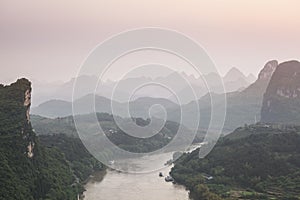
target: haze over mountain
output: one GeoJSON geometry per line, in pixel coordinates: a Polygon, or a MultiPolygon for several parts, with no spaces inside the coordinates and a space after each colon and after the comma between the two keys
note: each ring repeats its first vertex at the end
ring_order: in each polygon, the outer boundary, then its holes
{"type": "MultiPolygon", "coordinates": [[[[277,60],[268,61],[259,74],[257,80],[246,88],[239,91],[230,92],[226,94],[227,104],[224,132],[229,132],[244,124],[252,124],[258,122],[262,116],[261,122],[274,122],[298,124],[299,120],[298,109],[300,104],[298,91],[300,87],[298,74],[299,74],[299,61],[291,61],[280,64],[277,70],[278,62],[277,60]]],[[[149,113],[150,108],[157,104],[165,108],[167,112],[168,120],[180,122],[180,109],[179,105],[165,98],[141,97],[132,98],[129,104],[116,101],[112,101],[108,98],[96,95],[96,112],[103,112],[112,113],[111,108],[112,103],[114,107],[114,114],[124,117],[128,117],[127,112],[128,104],[130,113],[134,117],[141,117],[145,119],[154,116],[160,118],[164,118],[164,113],[157,107],[149,113]]],[[[71,102],[58,100],[52,100],[32,109],[32,113],[47,117],[62,117],[72,115],[72,106],[71,102]]],[[[211,96],[216,100],[213,109],[216,111],[220,110],[222,95],[212,92],[200,97],[198,101],[200,107],[201,115],[200,129],[207,129],[210,121],[211,113],[211,96]]],[[[77,114],[86,114],[94,112],[93,101],[93,95],[87,95],[74,101],[79,107],[77,114]]],[[[244,80],[248,77],[242,75],[238,70],[233,68],[224,78],[224,80],[233,80],[237,81],[244,80]]],[[[142,82],[151,78],[133,78],[122,80],[121,88],[134,86],[135,80],[142,84],[142,82]]],[[[195,109],[196,100],[182,105],[182,108],[189,111],[190,117],[195,116],[195,109]]],[[[168,75],[165,80],[161,77],[155,78],[161,82],[170,81],[175,87],[177,86],[175,81],[180,75],[176,73],[168,75]]],[[[196,85],[197,79],[193,76],[188,76],[183,74],[193,85],[194,89],[201,93],[201,86],[196,85]]],[[[207,80],[213,82],[215,74],[210,74],[206,76],[207,80]]],[[[189,94],[187,90],[182,89],[181,97],[189,94]]],[[[215,116],[216,120],[222,120],[217,111],[215,116]]],[[[190,127],[189,120],[185,121],[184,126],[190,127]]]]}
{"type": "MultiPolygon", "coordinates": [[[[272,75],[278,64],[278,62],[274,60],[267,62],[259,74],[257,80],[246,88],[239,91],[230,92],[226,94],[227,98],[227,106],[224,132],[229,132],[233,130],[237,127],[246,123],[250,124],[255,123],[260,120],[260,115],[263,97],[263,95],[267,87],[272,75]]],[[[129,105],[130,113],[133,117],[141,117],[145,119],[150,117],[149,112],[150,107],[156,104],[159,104],[166,108],[168,120],[180,122],[180,107],[171,101],[163,98],[141,97],[134,100],[130,101],[129,105]]],[[[216,111],[215,120],[221,120],[222,115],[220,110],[223,104],[222,99],[224,94],[219,94],[212,92],[206,94],[198,100],[201,112],[200,129],[207,129],[210,121],[211,113],[211,96],[213,96],[215,101],[214,108],[216,111]]],[[[32,113],[47,117],[64,117],[72,114],[71,106],[71,102],[61,101],[56,100],[54,101],[50,101],[32,109],[32,113]],[[64,109],[61,105],[65,105],[64,109]]],[[[96,96],[95,107],[97,112],[103,112],[112,113],[111,108],[111,103],[113,103],[115,115],[126,116],[128,104],[117,101],[112,101],[106,97],[96,96]]],[[[93,101],[93,95],[87,95],[74,101],[77,106],[78,104],[78,114],[86,114],[94,112],[93,101]]],[[[233,69],[224,77],[228,80],[232,80],[231,83],[238,82],[242,82],[239,80],[244,80],[248,77],[242,75],[237,69],[233,69]]],[[[183,109],[188,111],[190,114],[186,117],[193,117],[196,113],[195,106],[197,101],[193,101],[186,104],[182,105],[183,109]]],[[[174,73],[169,75],[168,75],[166,79],[160,78],[155,78],[161,82],[165,81],[169,81],[176,86],[176,82],[171,80],[177,80],[179,74],[174,73]]],[[[124,80],[120,87],[128,87],[125,83],[127,80],[130,85],[133,85],[137,79],[140,84],[146,78],[132,78],[124,80]]],[[[153,110],[151,114],[159,118],[163,118],[164,113],[158,110],[153,110]]],[[[193,76],[186,76],[194,86],[199,88],[202,86],[196,86],[197,79],[193,76]]],[[[213,84],[216,74],[210,74],[206,76],[207,82],[211,82],[213,84]]],[[[184,125],[190,127],[193,120],[186,119],[184,125]]],[[[189,91],[183,89],[181,97],[187,95],[189,91]]],[[[237,88],[237,84],[233,84],[237,88]]],[[[199,89],[198,89],[198,91],[204,91],[199,89]]]]}
{"type": "Polygon", "coordinates": [[[176,0],[94,0],[90,1],[58,0],[0,0],[0,200],[300,200],[300,0],[256,0],[250,1],[234,0],[190,1],[176,0]]]}
{"type": "MultiPolygon", "coordinates": [[[[64,117],[69,116],[73,114],[72,107],[72,102],[61,100],[51,100],[41,104],[37,107],[32,108],[31,113],[33,114],[51,118],[62,117],[64,117]]],[[[111,100],[101,96],[96,96],[95,99],[95,108],[93,105],[94,97],[95,96],[90,94],[78,99],[73,102],[75,106],[76,105],[78,112],[77,114],[87,114],[95,112],[102,112],[111,113],[111,105],[112,101],[111,100]]],[[[122,104],[118,102],[113,102],[114,106],[119,110],[122,104]]]]}
{"type": "MultiPolygon", "coordinates": [[[[29,119],[30,94],[31,90],[29,81],[21,79],[10,87],[0,86],[1,120],[1,142],[6,145],[1,149],[3,166],[7,165],[6,159],[11,161],[7,168],[3,170],[12,177],[19,176],[24,173],[22,169],[12,167],[20,165],[30,169],[30,173],[23,174],[27,181],[16,178],[14,183],[3,178],[2,188],[6,188],[4,195],[12,195],[12,188],[30,183],[32,190],[21,187],[18,193],[24,196],[45,197],[45,195],[59,196],[76,195],[76,191],[69,187],[74,182],[74,178],[79,174],[76,163],[81,162],[82,167],[91,172],[96,165],[91,155],[85,152],[85,159],[88,158],[88,163],[82,164],[87,161],[68,160],[54,150],[41,147],[31,127],[29,119]],[[47,180],[54,188],[57,184],[69,192],[44,190],[48,186],[40,179],[40,175],[50,174],[51,178],[55,170],[59,170],[60,176],[47,180]],[[41,163],[49,164],[51,160],[56,164],[46,168],[41,163]],[[34,158],[35,162],[27,162],[30,158],[34,158]],[[18,148],[14,149],[14,144],[18,144],[18,148]],[[68,178],[63,180],[63,176],[68,178]]],[[[242,182],[250,185],[256,191],[258,187],[265,195],[273,195],[268,192],[276,186],[282,197],[286,198],[285,190],[293,195],[297,195],[297,190],[294,181],[299,169],[297,146],[299,142],[298,127],[288,126],[281,130],[278,125],[263,125],[257,124],[238,129],[233,133],[225,137],[217,144],[217,148],[209,156],[209,161],[205,164],[198,161],[204,172],[220,178],[235,177],[233,183],[226,178],[225,183],[231,187],[242,182]],[[294,186],[286,188],[282,183],[282,176],[294,186]],[[223,169],[220,171],[219,160],[221,160],[223,169]],[[260,180],[255,179],[257,174],[261,175],[260,180]],[[259,184],[262,179],[264,183],[263,187],[259,184]],[[292,156],[286,159],[285,153],[292,156]],[[242,176],[244,172],[248,172],[247,176],[242,176]],[[254,153],[249,155],[249,151],[254,153]],[[222,151],[225,156],[221,156],[222,151]],[[280,159],[276,156],[280,154],[280,159]],[[235,158],[239,162],[234,162],[235,158]]],[[[224,133],[228,132],[244,124],[250,124],[258,122],[261,110],[262,122],[296,124],[299,120],[300,63],[296,61],[290,61],[279,64],[275,59],[265,64],[259,75],[257,80],[244,90],[227,93],[227,115],[225,120],[224,133]]],[[[151,107],[158,104],[165,108],[167,116],[167,123],[163,130],[149,141],[133,140],[117,128],[111,115],[107,114],[100,114],[101,122],[112,141],[121,147],[134,152],[142,152],[159,148],[169,142],[175,133],[180,121],[180,105],[164,98],[140,97],[129,102],[129,104],[111,100],[105,97],[89,94],[75,100],[74,104],[77,108],[75,114],[81,114],[84,127],[94,130],[96,125],[89,123],[89,115],[82,115],[91,113],[95,111],[111,113],[110,107],[113,103],[117,115],[125,116],[129,105],[131,117],[141,117],[145,119],[133,118],[137,124],[143,125],[148,124],[150,115],[157,117],[163,117],[161,110],[155,108],[149,113],[151,107]],[[136,143],[144,145],[136,147],[136,143]],[[95,107],[93,103],[95,99],[95,107]]],[[[59,133],[75,136],[76,132],[72,116],[63,118],[48,119],[37,116],[33,116],[34,125],[41,136],[42,143],[50,147],[56,146],[66,151],[67,156],[70,152],[64,146],[70,142],[68,149],[75,143],[59,133]]],[[[222,104],[222,94],[210,93],[195,101],[182,105],[188,112],[190,117],[194,117],[195,111],[192,104],[199,103],[201,113],[200,129],[207,129],[210,121],[212,108],[218,113],[222,104]],[[211,107],[211,97],[215,98],[215,106],[211,107]]],[[[50,100],[33,109],[33,113],[54,117],[72,115],[72,102],[60,100],[50,100]]],[[[188,180],[193,180],[187,171],[178,173],[182,166],[200,177],[202,172],[193,167],[196,153],[187,156],[191,161],[179,163],[172,172],[175,178],[194,192],[188,180]],[[185,178],[180,181],[183,176],[189,176],[185,178]]],[[[189,128],[193,128],[188,119],[183,123],[185,132],[190,133],[189,128]]],[[[234,69],[227,76],[231,76],[239,73],[234,69]]],[[[225,195],[224,191],[217,189],[217,194],[225,195]]],[[[123,118],[122,122],[127,125],[129,118],[123,118]]],[[[222,115],[216,114],[216,119],[221,120],[222,115]]],[[[163,120],[155,118],[158,122],[163,120]]],[[[81,176],[86,177],[89,173],[81,176]]],[[[82,149],[78,150],[82,153],[82,149]]],[[[238,185],[243,189],[242,185],[238,185]]]]}
{"type": "MultiPolygon", "coordinates": [[[[260,115],[263,97],[263,96],[271,78],[273,73],[278,65],[278,62],[274,60],[267,62],[259,74],[258,78],[255,82],[245,89],[241,91],[232,92],[226,94],[227,103],[226,114],[225,122],[223,131],[226,133],[232,131],[237,127],[242,125],[246,123],[249,124],[255,123],[260,120],[260,115]]],[[[198,103],[200,108],[201,121],[198,128],[206,130],[208,127],[211,120],[211,108],[212,110],[211,98],[214,98],[214,102],[213,108],[216,113],[214,116],[216,121],[217,120],[221,121],[223,116],[221,112],[223,103],[222,99],[225,97],[221,94],[210,93],[204,96],[197,102],[196,101],[183,105],[183,109],[190,110],[190,117],[195,116],[197,111],[193,109],[196,103],[198,103]]],[[[174,109],[174,113],[171,112],[170,119],[176,121],[178,111],[174,109]]],[[[189,128],[190,124],[184,124],[189,128]]]]}
{"type": "Polygon", "coordinates": [[[61,100],[51,100],[46,102],[42,104],[37,107],[31,109],[31,113],[37,115],[50,118],[63,117],[69,116],[75,114],[87,114],[96,112],[101,113],[107,113],[116,115],[124,117],[128,117],[127,108],[131,117],[141,117],[145,119],[150,118],[150,114],[160,118],[164,118],[164,114],[159,112],[162,109],[153,107],[155,105],[159,105],[163,107],[166,111],[166,115],[170,115],[171,110],[175,109],[179,111],[179,105],[178,105],[167,99],[160,98],[142,97],[128,103],[121,103],[117,101],[113,101],[107,98],[101,96],[89,94],[85,96],[74,101],[73,105],[76,106],[76,112],[73,113],[72,109],[72,102],[65,101],[61,100]]]}
{"type": "MultiPolygon", "coordinates": [[[[153,77],[138,76],[132,77],[126,77],[118,82],[108,80],[99,84],[97,76],[90,76],[86,75],[80,76],[77,79],[73,78],[69,81],[64,83],[45,83],[38,81],[34,81],[33,102],[33,107],[50,100],[59,100],[70,101],[75,100],[92,93],[96,92],[97,95],[112,99],[113,90],[116,95],[114,99],[121,102],[127,102],[129,96],[134,100],[141,97],[166,98],[178,103],[177,100],[176,95],[181,97],[181,104],[189,103],[191,100],[199,99],[204,95],[210,91],[212,92],[219,93],[224,91],[219,85],[216,85],[216,80],[220,78],[219,75],[213,73],[205,75],[201,78],[197,78],[192,75],[188,75],[183,72],[176,72],[163,76],[153,77]],[[76,96],[72,97],[74,82],[76,81],[78,84],[77,92],[76,96]],[[190,83],[195,92],[196,96],[194,96],[186,93],[191,90],[188,83],[190,83]],[[142,85],[143,87],[135,91],[133,90],[142,85]],[[159,87],[161,84],[168,88],[159,87]],[[152,85],[148,83],[157,83],[152,85]],[[206,83],[210,86],[208,89],[206,83]],[[172,89],[172,91],[168,90],[167,88],[172,89]]],[[[253,75],[249,74],[247,78],[239,69],[233,68],[228,72],[224,78],[224,83],[225,91],[229,92],[235,91],[248,86],[253,82],[253,75]]]]}
{"type": "Polygon", "coordinates": [[[247,77],[240,71],[236,68],[232,68],[224,77],[220,77],[217,73],[210,73],[198,79],[193,76],[184,76],[191,84],[191,86],[186,86],[182,89],[179,87],[181,90],[175,95],[171,96],[170,99],[175,102],[177,97],[183,98],[181,104],[186,104],[199,99],[208,93],[226,93],[241,90],[245,88],[255,81],[256,77],[253,81],[253,75],[249,74],[249,77],[247,77]],[[224,86],[219,85],[218,82],[219,79],[223,79],[224,86]],[[190,92],[190,87],[194,90],[195,96],[190,92]]]}

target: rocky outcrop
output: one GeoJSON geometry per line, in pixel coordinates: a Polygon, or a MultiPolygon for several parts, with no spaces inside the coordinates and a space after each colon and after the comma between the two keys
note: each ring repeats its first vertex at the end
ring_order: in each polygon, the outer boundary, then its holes
{"type": "Polygon", "coordinates": [[[272,77],[265,93],[261,113],[261,122],[273,123],[300,124],[300,63],[297,61],[289,61],[280,64],[275,71],[272,77]]]}
{"type": "Polygon", "coordinates": [[[31,93],[31,82],[26,79],[19,79],[14,83],[8,86],[0,85],[0,135],[6,135],[12,137],[20,137],[23,139],[24,151],[27,156],[31,158],[33,157],[34,153],[35,138],[35,134],[33,133],[30,121],[30,117],[31,93]]]}
{"type": "Polygon", "coordinates": [[[27,89],[25,93],[24,106],[25,108],[26,106],[26,117],[28,124],[30,121],[30,113],[31,97],[31,88],[29,89],[27,89]]]}
{"type": "Polygon", "coordinates": [[[243,91],[244,94],[242,95],[250,96],[254,96],[259,98],[257,98],[260,104],[261,102],[262,104],[263,95],[265,92],[271,78],[274,72],[278,66],[278,61],[276,60],[271,60],[265,64],[263,68],[260,72],[256,81],[243,91]]]}
{"type": "Polygon", "coordinates": [[[278,65],[278,61],[277,60],[274,60],[267,62],[264,67],[259,74],[258,79],[259,80],[270,80],[278,65]]]}
{"type": "MultiPolygon", "coordinates": [[[[271,78],[274,72],[278,65],[278,61],[273,60],[266,63],[263,67],[256,81],[248,87],[240,92],[232,92],[226,94],[227,100],[226,117],[224,126],[223,131],[226,133],[233,131],[236,128],[245,124],[254,124],[260,121],[261,109],[263,100],[263,96],[265,92],[271,78]]],[[[211,96],[213,96],[215,102],[214,106],[214,110],[222,108],[223,102],[224,97],[219,94],[212,94],[212,93],[203,97],[198,101],[200,109],[201,117],[200,129],[206,130],[211,120],[211,96]]],[[[186,110],[189,110],[191,114],[187,116],[189,117],[196,116],[198,111],[193,109],[193,102],[190,104],[184,105],[186,110]]],[[[217,112],[214,116],[214,120],[223,120],[222,112],[217,112]]],[[[176,111],[177,110],[173,111],[168,119],[171,121],[176,121],[176,111]]],[[[194,120],[186,120],[187,122],[185,126],[189,127],[193,126],[188,122],[194,120]]]]}
{"type": "MultiPolygon", "coordinates": [[[[48,147],[41,145],[32,129],[29,113],[31,104],[31,83],[26,79],[19,79],[13,84],[5,86],[0,84],[0,170],[0,199],[23,199],[30,200],[37,199],[41,200],[48,199],[76,199],[81,190],[82,186],[76,182],[75,175],[81,173],[81,169],[73,173],[72,165],[69,164],[62,152],[56,148],[48,147]]],[[[70,153],[73,149],[67,149],[65,151],[70,153]]],[[[78,159],[82,159],[80,155],[78,159]]]]}

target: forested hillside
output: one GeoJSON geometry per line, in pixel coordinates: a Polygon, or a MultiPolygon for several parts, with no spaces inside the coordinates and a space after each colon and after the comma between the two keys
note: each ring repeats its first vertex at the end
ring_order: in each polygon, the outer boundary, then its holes
{"type": "Polygon", "coordinates": [[[276,125],[259,124],[244,127],[239,129],[220,140],[215,147],[207,157],[203,159],[199,159],[199,150],[193,152],[185,155],[177,161],[175,166],[172,170],[172,174],[177,182],[185,185],[190,189],[196,200],[211,199],[214,198],[203,198],[202,194],[204,190],[214,193],[225,199],[300,199],[300,143],[300,127],[276,125]]]}
{"type": "Polygon", "coordinates": [[[29,117],[29,112],[31,101],[31,83],[25,79],[21,79],[9,86],[0,85],[0,199],[11,200],[72,200],[77,199],[79,194],[83,193],[83,188],[81,185],[81,181],[86,178],[92,172],[84,167],[97,169],[101,169],[102,165],[93,160],[79,141],[74,141],[68,138],[60,141],[53,141],[51,145],[44,146],[44,140],[41,144],[39,139],[32,130],[31,123],[29,117]],[[76,147],[71,146],[76,144],[76,147]]]}
{"type": "MultiPolygon", "coordinates": [[[[130,119],[122,118],[106,113],[97,113],[97,118],[99,123],[105,134],[109,139],[113,143],[118,146],[128,151],[140,153],[143,152],[150,152],[159,149],[169,143],[173,138],[176,134],[180,125],[176,122],[166,121],[165,125],[158,133],[151,137],[147,138],[140,138],[134,137],[126,133],[121,129],[117,125],[115,121],[114,117],[119,119],[123,125],[130,129],[129,125],[132,120],[139,126],[145,126],[150,123],[150,119],[134,118],[130,119]]],[[[71,116],[63,118],[50,119],[34,115],[32,118],[33,127],[38,135],[54,135],[63,134],[69,136],[75,137],[79,137],[74,123],[73,117],[71,116]]],[[[86,130],[91,130],[92,133],[93,128],[98,126],[98,123],[94,123],[92,119],[94,114],[90,114],[88,115],[81,115],[76,117],[80,117],[82,123],[81,126],[84,126],[86,130]]],[[[182,129],[185,133],[184,137],[181,137],[181,141],[187,140],[187,139],[192,132],[188,129],[183,126],[182,129]]],[[[195,140],[198,141],[202,141],[203,139],[201,134],[198,134],[195,140]]],[[[161,121],[157,118],[155,122],[159,123],[161,121]]]]}

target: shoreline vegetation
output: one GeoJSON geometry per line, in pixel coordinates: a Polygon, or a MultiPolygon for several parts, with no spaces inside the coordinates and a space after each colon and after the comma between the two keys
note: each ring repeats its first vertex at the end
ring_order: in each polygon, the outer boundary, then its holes
{"type": "Polygon", "coordinates": [[[69,136],[62,134],[58,134],[54,135],[42,135],[38,136],[41,144],[48,148],[55,148],[62,152],[70,167],[76,179],[76,183],[80,186],[81,190],[79,192],[79,197],[83,197],[82,196],[85,190],[84,186],[88,181],[93,173],[98,173],[103,172],[105,176],[106,167],[92,156],[86,149],[79,138],[74,138],[76,137],[69,136]]]}
{"type": "Polygon", "coordinates": [[[185,186],[191,192],[191,196],[194,200],[215,199],[275,199],[273,200],[299,199],[300,167],[300,148],[300,127],[291,125],[287,126],[283,126],[278,124],[256,124],[238,128],[232,133],[220,139],[208,156],[203,159],[199,159],[199,149],[190,153],[186,153],[176,161],[171,173],[176,182],[185,186]]]}

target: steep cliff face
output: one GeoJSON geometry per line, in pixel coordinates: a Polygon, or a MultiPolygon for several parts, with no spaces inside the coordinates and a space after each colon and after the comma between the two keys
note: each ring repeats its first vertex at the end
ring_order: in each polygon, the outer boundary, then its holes
{"type": "Polygon", "coordinates": [[[261,121],[264,122],[275,123],[300,124],[300,63],[297,61],[289,61],[280,64],[275,71],[271,79],[264,96],[263,104],[261,112],[261,121]]]}
{"type": "Polygon", "coordinates": [[[268,81],[270,80],[278,65],[278,61],[277,60],[274,60],[267,62],[263,69],[261,71],[258,77],[258,80],[268,80],[268,81]]]}
{"type": "Polygon", "coordinates": [[[0,199],[10,200],[61,199],[72,200],[77,198],[78,188],[74,183],[75,179],[68,163],[61,152],[53,148],[46,148],[40,145],[36,136],[32,129],[29,116],[31,101],[31,83],[25,79],[19,79],[18,81],[8,86],[0,85],[0,199]]]}
{"type": "Polygon", "coordinates": [[[234,130],[236,127],[241,126],[245,124],[251,124],[255,123],[260,120],[261,109],[263,100],[263,95],[265,92],[271,78],[274,72],[278,65],[278,63],[275,59],[266,63],[260,72],[258,77],[256,81],[243,91],[236,93],[232,93],[227,95],[227,116],[225,122],[225,127],[230,131],[234,130]]]}
{"type": "Polygon", "coordinates": [[[271,60],[265,64],[263,68],[260,72],[256,81],[242,92],[244,96],[248,96],[246,97],[253,96],[258,97],[259,103],[262,103],[263,95],[264,94],[272,76],[274,72],[278,66],[278,61],[274,60],[271,60]]]}
{"type": "MultiPolygon", "coordinates": [[[[259,75],[257,80],[247,88],[242,91],[238,92],[232,92],[226,94],[227,100],[227,104],[226,117],[224,126],[223,130],[225,133],[233,131],[236,128],[245,124],[252,124],[257,122],[260,120],[261,110],[263,99],[263,95],[265,92],[273,73],[277,67],[278,63],[275,59],[266,63],[263,67],[259,75]]],[[[200,129],[206,129],[209,124],[211,120],[211,96],[213,96],[215,103],[213,108],[215,111],[220,110],[220,112],[216,112],[214,119],[219,121],[223,120],[222,110],[223,100],[223,95],[212,93],[203,97],[198,101],[200,109],[201,116],[200,129]]],[[[195,101],[188,104],[183,108],[187,110],[191,113],[190,117],[197,114],[194,108],[195,101]]],[[[168,117],[170,121],[176,121],[178,118],[177,111],[175,108],[168,117]]],[[[186,123],[187,128],[193,125],[186,123]]],[[[192,120],[185,120],[188,121],[194,121],[192,120]]]]}
{"type": "Polygon", "coordinates": [[[33,158],[34,152],[33,154],[35,142],[35,134],[33,133],[30,121],[30,117],[29,112],[30,114],[31,96],[31,83],[26,79],[20,79],[16,82],[7,86],[0,85],[0,135],[4,135],[12,137],[19,136],[23,138],[24,144],[24,150],[28,157],[33,158]]]}

